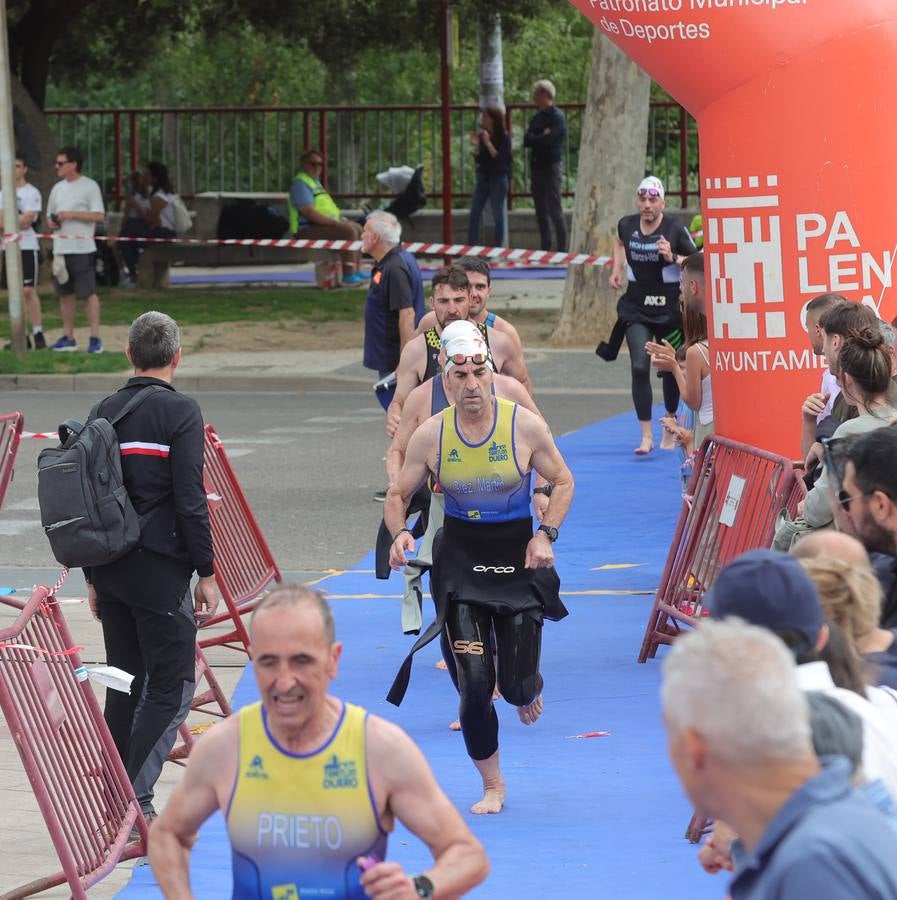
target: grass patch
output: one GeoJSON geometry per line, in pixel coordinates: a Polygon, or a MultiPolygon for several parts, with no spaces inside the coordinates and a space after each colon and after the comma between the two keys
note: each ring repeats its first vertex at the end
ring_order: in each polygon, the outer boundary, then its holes
{"type": "MultiPolygon", "coordinates": [[[[128,325],[146,310],[155,309],[169,314],[182,326],[237,322],[269,321],[282,328],[297,324],[307,324],[313,327],[323,323],[361,321],[367,291],[356,289],[321,290],[314,288],[259,288],[174,289],[150,291],[136,291],[118,288],[100,288],[101,308],[101,325],[128,325]]],[[[123,353],[88,354],[84,352],[29,352],[22,362],[12,352],[0,350],[0,374],[63,374],[128,371],[129,366],[123,353]]],[[[43,327],[50,343],[61,333],[62,323],[55,300],[45,288],[42,292],[43,327]]],[[[0,305],[0,347],[10,339],[7,293],[1,292],[0,305]]],[[[82,328],[86,325],[83,304],[78,302],[75,327],[82,328]]],[[[191,349],[195,353],[202,349],[206,339],[201,336],[191,349]]]]}
{"type": "MultiPolygon", "coordinates": [[[[314,288],[260,288],[241,288],[179,289],[134,291],[117,288],[99,288],[102,324],[128,324],[145,311],[155,308],[172,316],[181,326],[244,321],[304,321],[314,324],[335,321],[361,321],[367,291],[357,289],[340,289],[325,291],[314,288]]],[[[47,290],[42,290],[44,313],[43,321],[45,333],[62,329],[57,304],[47,290]]],[[[0,337],[9,338],[8,306],[4,301],[0,313],[0,337]]],[[[83,304],[79,303],[76,324],[84,324],[83,304]]]]}
{"type": "Polygon", "coordinates": [[[20,361],[11,350],[0,350],[0,374],[65,374],[88,373],[125,373],[131,368],[124,353],[105,352],[101,354],[89,354],[85,352],[67,352],[33,351],[28,353],[25,360],[20,361]]]}

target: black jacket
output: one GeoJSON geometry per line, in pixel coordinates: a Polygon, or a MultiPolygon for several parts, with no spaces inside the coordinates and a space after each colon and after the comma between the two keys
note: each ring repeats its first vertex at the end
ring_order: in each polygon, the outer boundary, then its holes
{"type": "Polygon", "coordinates": [[[111,419],[144,385],[162,385],[167,390],[153,394],[115,427],[122,452],[122,467],[125,487],[138,514],[146,518],[138,546],[183,562],[202,577],[213,575],[213,550],[206,495],[203,479],[204,445],[204,426],[200,408],[194,399],[177,393],[170,384],[155,378],[133,377],[119,391],[103,400],[97,414],[111,419]]]}
{"type": "Polygon", "coordinates": [[[531,120],[524,136],[524,146],[531,148],[531,165],[533,170],[545,170],[562,161],[562,153],[567,130],[566,119],[563,112],[553,104],[546,109],[537,111],[531,120]],[[543,134],[546,128],[550,129],[549,135],[543,134]]]}

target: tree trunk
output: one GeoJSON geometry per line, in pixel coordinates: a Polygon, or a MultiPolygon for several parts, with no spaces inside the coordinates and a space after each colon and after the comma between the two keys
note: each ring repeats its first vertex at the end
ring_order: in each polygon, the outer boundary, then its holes
{"type": "MultiPolygon", "coordinates": [[[[644,175],[650,96],[650,78],[617,47],[596,29],[592,48],[590,77],[582,129],[570,247],[571,251],[612,256],[617,223],[622,215],[634,211],[635,188],[644,175]]],[[[568,271],[560,317],[552,337],[553,344],[581,343],[584,336],[597,342],[608,333],[616,318],[616,304],[619,294],[608,286],[609,268],[594,266],[571,266],[568,271]]]]}
{"type": "Polygon", "coordinates": [[[53,165],[58,147],[57,138],[49,127],[46,118],[34,102],[19,80],[14,77],[10,80],[13,106],[13,120],[17,151],[24,155],[29,169],[27,179],[40,190],[45,208],[51,187],[57,179],[53,165]]]}

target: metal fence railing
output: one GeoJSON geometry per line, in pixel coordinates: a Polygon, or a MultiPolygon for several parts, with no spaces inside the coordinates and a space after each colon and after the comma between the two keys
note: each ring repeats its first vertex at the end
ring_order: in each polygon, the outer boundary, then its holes
{"type": "MultiPolygon", "coordinates": [[[[336,198],[349,201],[385,199],[374,175],[392,165],[424,165],[424,182],[431,196],[442,195],[441,107],[432,104],[391,106],[95,109],[52,109],[45,112],[60,145],[75,144],[85,155],[84,171],[100,183],[110,201],[121,200],[128,174],[155,158],[166,162],[178,192],[188,197],[206,191],[284,193],[297,170],[302,149],[315,145],[325,154],[325,183],[336,198]]],[[[697,130],[693,119],[674,102],[651,102],[645,168],[665,181],[668,196],[686,207],[698,194],[697,130]]],[[[451,195],[462,206],[472,192],[475,173],[469,134],[476,129],[477,105],[451,106],[451,195]]],[[[514,149],[510,202],[529,202],[529,176],[523,134],[534,109],[530,104],[508,104],[507,117],[514,149]]],[[[568,137],[565,147],[564,196],[573,196],[585,104],[558,104],[568,118],[568,137]]]]}

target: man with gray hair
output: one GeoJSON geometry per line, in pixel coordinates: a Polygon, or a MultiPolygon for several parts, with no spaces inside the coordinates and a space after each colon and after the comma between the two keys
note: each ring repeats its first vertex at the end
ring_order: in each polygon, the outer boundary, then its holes
{"type": "Polygon", "coordinates": [[[537,109],[524,135],[524,145],[530,149],[531,175],[531,189],[540,236],[540,248],[546,251],[551,249],[551,226],[553,225],[556,237],[556,250],[562,252],[567,250],[567,230],[561,201],[562,157],[567,131],[566,119],[562,111],[555,106],[555,86],[549,81],[543,78],[534,84],[532,97],[537,109]]]}
{"type": "Polygon", "coordinates": [[[219,600],[213,570],[213,549],[203,477],[204,425],[197,401],[176,392],[171,383],[181,357],[178,325],[168,315],[150,310],[136,319],[130,327],[126,353],[136,372],[119,391],[96,404],[90,416],[112,419],[133,401],[130,411],[115,426],[121,452],[124,485],[135,509],[143,520],[138,546],[113,563],[85,570],[90,609],[102,625],[108,663],[134,675],[130,694],[107,690],[105,718],[145,815],[154,819],[154,786],[180,726],[189,711],[195,687],[195,645],[197,621],[213,616],[219,600]],[[199,576],[191,602],[190,585],[194,571],[199,576]]]}
{"type": "Polygon", "coordinates": [[[897,856],[897,838],[885,815],[852,790],[850,764],[842,756],[819,760],[813,750],[808,703],[796,680],[792,657],[783,643],[767,630],[731,619],[707,622],[675,642],[664,664],[662,699],[670,759],[687,794],[702,815],[727,822],[739,836],[740,848],[733,848],[736,870],[729,890],[733,900],[782,900],[816,896],[834,900],[853,900],[860,897],[897,898],[897,874],[892,863],[897,856]]]}
{"type": "Polygon", "coordinates": [[[403,348],[414,335],[417,324],[426,311],[422,276],[415,258],[401,246],[401,225],[396,217],[384,211],[375,211],[368,216],[362,234],[363,252],[375,259],[365,309],[364,366],[377,371],[381,378],[395,371],[403,348]]]}

